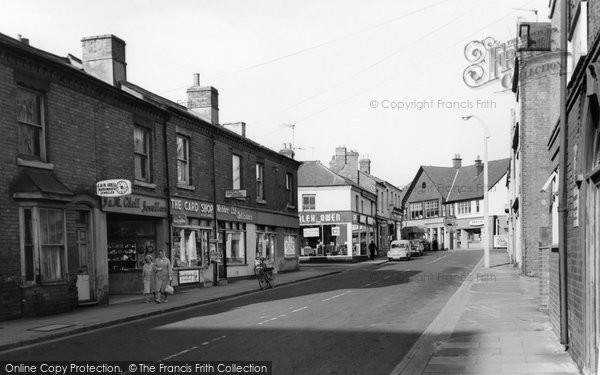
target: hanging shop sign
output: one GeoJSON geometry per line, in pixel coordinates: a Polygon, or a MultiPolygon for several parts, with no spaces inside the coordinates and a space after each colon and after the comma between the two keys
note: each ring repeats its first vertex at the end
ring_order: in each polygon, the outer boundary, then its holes
{"type": "Polygon", "coordinates": [[[109,212],[158,217],[167,217],[168,211],[167,200],[153,197],[149,197],[135,194],[132,194],[124,197],[102,197],[102,211],[109,212]]]}
{"type": "Polygon", "coordinates": [[[332,226],[331,231],[332,236],[339,236],[340,234],[340,227],[333,227],[332,226]]]}
{"type": "Polygon", "coordinates": [[[173,214],[172,217],[172,224],[178,226],[187,225],[188,223],[187,216],[183,214],[173,214]]]}
{"type": "Polygon", "coordinates": [[[101,197],[117,197],[124,196],[132,194],[132,185],[130,180],[122,179],[113,179],[109,180],[98,181],[96,184],[96,194],[101,197]]]}

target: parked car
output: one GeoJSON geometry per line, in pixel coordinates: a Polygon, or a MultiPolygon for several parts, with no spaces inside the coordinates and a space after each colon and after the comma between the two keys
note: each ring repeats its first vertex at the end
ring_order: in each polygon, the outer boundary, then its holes
{"type": "Polygon", "coordinates": [[[431,246],[431,244],[429,240],[422,238],[424,239],[420,239],[421,244],[422,243],[424,252],[425,251],[428,251],[432,249],[431,246]]]}
{"type": "Polygon", "coordinates": [[[408,260],[411,259],[411,245],[410,241],[406,240],[395,240],[391,242],[390,249],[387,253],[388,261],[395,260],[399,260],[404,259],[408,260]]]}
{"type": "Polygon", "coordinates": [[[419,256],[423,255],[424,247],[420,239],[416,239],[414,240],[410,240],[410,247],[411,255],[419,256]]]}

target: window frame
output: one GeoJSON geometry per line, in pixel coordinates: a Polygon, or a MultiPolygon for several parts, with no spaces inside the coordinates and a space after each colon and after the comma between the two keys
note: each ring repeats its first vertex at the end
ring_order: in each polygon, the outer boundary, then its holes
{"type": "Polygon", "coordinates": [[[424,202],[424,217],[427,218],[431,218],[438,217],[440,216],[439,207],[439,201],[437,200],[430,200],[424,202]]]}
{"type": "Polygon", "coordinates": [[[255,169],[256,179],[256,198],[258,202],[264,202],[265,200],[265,192],[264,173],[265,169],[263,163],[257,162],[256,165],[255,169]]]}
{"type": "Polygon", "coordinates": [[[177,139],[177,178],[178,184],[191,185],[191,168],[190,147],[191,141],[190,137],[182,134],[177,134],[176,141],[177,139]],[[184,149],[183,152],[183,158],[180,157],[179,146],[181,141],[183,144],[184,149]],[[181,179],[181,174],[180,167],[181,169],[183,164],[184,179],[181,179]]]}
{"type": "Polygon", "coordinates": [[[457,214],[471,214],[472,209],[471,205],[472,207],[471,201],[462,201],[457,203],[458,205],[457,210],[457,214]]]}
{"type": "Polygon", "coordinates": [[[285,177],[286,190],[287,200],[287,204],[290,206],[295,206],[294,183],[294,177],[292,173],[286,172],[285,177]]]}
{"type": "Polygon", "coordinates": [[[67,282],[68,278],[67,227],[67,222],[66,209],[60,206],[48,205],[27,204],[19,207],[19,228],[21,268],[21,285],[49,285],[67,282]],[[60,229],[62,239],[62,243],[58,242],[54,243],[44,243],[44,236],[41,219],[41,210],[59,211],[62,217],[62,222],[60,226],[53,229],[60,229]],[[56,279],[50,279],[44,272],[42,263],[44,247],[60,247],[59,252],[60,273],[56,279]],[[26,211],[30,212],[31,228],[31,244],[25,244],[26,228],[26,211]],[[31,259],[27,259],[25,246],[31,246],[31,259]],[[31,278],[28,274],[28,270],[29,262],[31,262],[31,278]]]}
{"type": "Polygon", "coordinates": [[[242,159],[240,155],[233,153],[231,158],[232,162],[232,174],[231,172],[232,180],[232,189],[235,190],[240,190],[242,187],[242,172],[241,174],[242,166],[242,159]],[[236,179],[236,167],[235,162],[237,159],[237,182],[236,179]]]}
{"type": "Polygon", "coordinates": [[[38,160],[42,162],[47,162],[48,160],[46,146],[46,113],[45,106],[46,102],[45,93],[42,91],[29,88],[22,85],[17,85],[17,109],[16,118],[18,126],[18,155],[34,160],[38,160]],[[39,120],[39,124],[21,119],[19,109],[20,103],[19,99],[20,97],[19,92],[23,92],[35,95],[39,120]],[[34,127],[39,129],[39,138],[37,147],[39,147],[39,155],[25,152],[22,148],[23,139],[22,132],[22,127],[34,127]]]}
{"type": "MultiPolygon", "coordinates": [[[[134,126],[134,174],[135,180],[148,183],[152,182],[153,175],[152,170],[152,136],[153,132],[150,128],[140,125],[136,123],[134,126]],[[143,132],[144,140],[144,148],[143,152],[138,152],[136,145],[136,131],[139,130],[143,132]],[[138,158],[145,158],[144,167],[146,171],[146,177],[142,176],[142,170],[138,171],[138,158]]],[[[140,168],[142,165],[140,162],[140,168]]]]}
{"type": "Polygon", "coordinates": [[[413,202],[409,203],[409,216],[410,220],[416,220],[423,219],[424,217],[423,202],[413,202]]]}
{"type": "Polygon", "coordinates": [[[303,194],[302,197],[302,207],[303,211],[315,211],[316,209],[316,194],[303,194]],[[308,199],[308,203],[304,203],[306,198],[308,199]],[[310,198],[312,198],[312,203],[311,205],[310,198]]]}

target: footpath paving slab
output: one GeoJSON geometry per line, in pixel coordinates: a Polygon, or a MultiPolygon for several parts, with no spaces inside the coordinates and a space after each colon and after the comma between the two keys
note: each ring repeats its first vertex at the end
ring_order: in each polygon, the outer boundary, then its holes
{"type": "Polygon", "coordinates": [[[491,251],[491,268],[485,270],[481,262],[470,275],[478,275],[468,278],[450,300],[446,306],[403,360],[391,374],[580,374],[579,370],[559,341],[550,324],[548,315],[538,310],[539,292],[539,280],[519,275],[518,270],[507,264],[507,254],[501,251],[491,251]],[[437,323],[438,319],[447,323],[437,323]]]}
{"type": "MultiPolygon", "coordinates": [[[[143,318],[236,297],[253,293],[260,293],[256,279],[245,279],[231,281],[227,285],[191,288],[177,288],[176,293],[170,297],[168,303],[145,303],[145,298],[141,295],[116,296],[109,305],[80,307],[69,313],[59,314],[33,318],[25,318],[0,322],[0,351],[37,343],[143,318]]],[[[344,271],[344,267],[334,268],[302,266],[299,271],[281,273],[276,275],[276,287],[323,277],[339,273],[344,271]]]]}

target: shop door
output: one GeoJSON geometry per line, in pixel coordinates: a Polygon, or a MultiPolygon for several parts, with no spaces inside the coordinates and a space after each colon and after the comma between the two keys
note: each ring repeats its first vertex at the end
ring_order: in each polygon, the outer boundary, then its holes
{"type": "Polygon", "coordinates": [[[450,232],[449,235],[449,244],[448,248],[451,250],[455,249],[454,248],[454,232],[450,232]]]}
{"type": "Polygon", "coordinates": [[[80,210],[76,212],[78,213],[76,228],[76,240],[79,264],[78,270],[77,281],[78,299],[80,303],[91,302],[96,301],[95,284],[95,270],[94,266],[95,262],[93,243],[90,238],[91,228],[90,212],[86,210],[80,210]]]}

